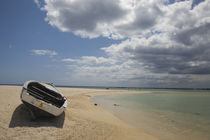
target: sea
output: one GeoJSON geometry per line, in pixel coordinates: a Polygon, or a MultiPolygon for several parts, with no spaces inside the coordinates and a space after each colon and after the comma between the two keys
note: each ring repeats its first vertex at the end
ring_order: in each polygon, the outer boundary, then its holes
{"type": "Polygon", "coordinates": [[[167,89],[146,89],[138,91],[143,91],[146,93],[134,94],[128,94],[106,95],[102,95],[91,98],[91,102],[97,103],[98,106],[111,112],[118,118],[132,126],[156,137],[159,139],[168,140],[175,140],[179,139],[184,140],[210,140],[210,90],[189,90],[167,89]]]}

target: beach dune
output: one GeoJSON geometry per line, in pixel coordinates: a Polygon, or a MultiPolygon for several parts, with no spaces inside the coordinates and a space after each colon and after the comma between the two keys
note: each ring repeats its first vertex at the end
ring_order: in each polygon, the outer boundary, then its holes
{"type": "MultiPolygon", "coordinates": [[[[118,139],[123,140],[137,140],[141,139],[146,140],[156,139],[156,138],[142,131],[127,124],[116,117],[110,112],[102,109],[90,102],[90,98],[96,95],[109,94],[127,93],[129,92],[125,90],[110,90],[96,89],[74,88],[57,88],[68,98],[68,106],[63,114],[56,118],[40,118],[34,121],[31,120],[30,115],[26,107],[22,103],[20,99],[21,86],[0,86],[0,140],[9,139],[53,139],[88,140],[114,140],[118,139]]],[[[135,91],[129,91],[131,93],[135,93],[135,91]]]]}

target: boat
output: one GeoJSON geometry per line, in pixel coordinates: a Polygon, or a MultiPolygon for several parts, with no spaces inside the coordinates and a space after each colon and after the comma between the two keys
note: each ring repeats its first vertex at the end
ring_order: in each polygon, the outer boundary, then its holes
{"type": "Polygon", "coordinates": [[[36,119],[37,117],[44,116],[44,117],[49,116],[53,116],[55,117],[61,115],[64,111],[67,106],[67,100],[65,96],[60,92],[57,90],[53,84],[46,83],[30,80],[31,81],[26,81],[23,86],[20,98],[21,98],[22,101],[26,106],[29,110],[32,117],[32,119],[36,119]]]}

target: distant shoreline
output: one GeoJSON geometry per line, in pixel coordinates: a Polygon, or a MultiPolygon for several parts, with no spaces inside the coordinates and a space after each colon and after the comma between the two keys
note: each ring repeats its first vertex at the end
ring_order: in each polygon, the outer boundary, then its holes
{"type": "MultiPolygon", "coordinates": [[[[111,90],[116,89],[118,89],[123,90],[121,89],[130,90],[143,90],[147,89],[145,90],[150,89],[158,89],[162,90],[160,89],[167,90],[210,90],[210,88],[166,88],[150,87],[119,87],[103,86],[72,86],[58,85],[54,85],[57,87],[76,88],[84,88],[99,89],[113,89],[111,90]]],[[[1,87],[1,85],[4,86],[21,86],[24,84],[0,84],[1,87]]]]}

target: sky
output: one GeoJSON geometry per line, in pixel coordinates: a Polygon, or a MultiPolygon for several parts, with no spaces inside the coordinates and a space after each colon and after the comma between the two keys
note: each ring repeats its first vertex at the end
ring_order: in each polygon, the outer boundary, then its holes
{"type": "Polygon", "coordinates": [[[0,0],[0,84],[21,84],[28,80],[34,80],[53,83],[56,85],[77,86],[103,86],[138,87],[179,88],[210,88],[210,0],[104,0],[23,0],[19,1],[15,0],[0,0]]]}

